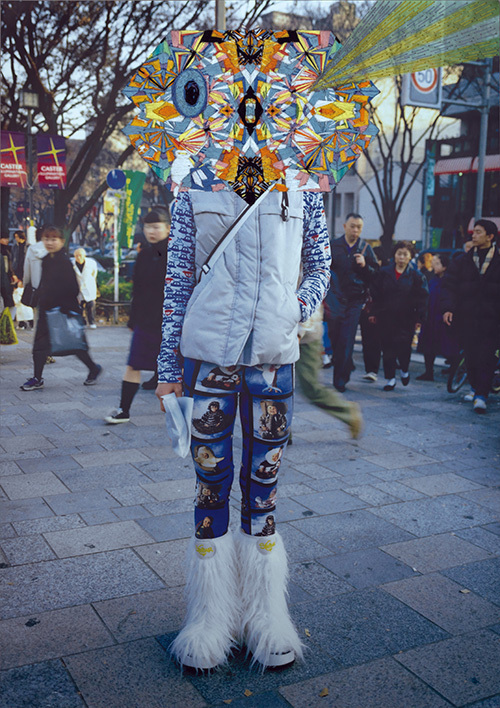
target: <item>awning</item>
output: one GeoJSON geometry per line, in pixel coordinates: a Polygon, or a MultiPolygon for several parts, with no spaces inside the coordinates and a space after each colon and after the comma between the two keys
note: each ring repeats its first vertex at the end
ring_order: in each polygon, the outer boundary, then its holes
{"type": "MultiPolygon", "coordinates": [[[[481,217],[488,220],[494,222],[499,230],[500,232],[500,217],[494,216],[488,216],[484,217],[481,217]]],[[[467,228],[468,233],[472,233],[476,219],[473,217],[470,221],[468,225],[468,230],[467,228]]]]}
{"type": "MultiPolygon", "coordinates": [[[[434,175],[466,173],[470,173],[477,172],[478,168],[478,157],[468,156],[470,157],[461,157],[441,159],[436,162],[434,170],[434,175]]],[[[500,154],[495,155],[485,155],[485,171],[500,171],[500,154]]]]}

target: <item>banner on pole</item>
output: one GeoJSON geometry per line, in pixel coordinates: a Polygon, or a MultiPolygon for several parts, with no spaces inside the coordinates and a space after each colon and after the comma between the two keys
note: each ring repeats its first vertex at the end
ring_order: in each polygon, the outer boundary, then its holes
{"type": "Polygon", "coordinates": [[[133,244],[135,229],[138,217],[146,175],[144,172],[125,170],[126,177],[125,196],[121,203],[121,207],[119,237],[119,244],[121,248],[131,248],[133,244]]]}
{"type": "Polygon", "coordinates": [[[37,167],[38,185],[42,188],[66,189],[66,152],[65,139],[60,136],[52,136],[43,134],[37,136],[37,167]]]}
{"type": "Polygon", "coordinates": [[[1,136],[1,156],[0,185],[3,187],[18,187],[25,188],[27,184],[26,153],[25,135],[22,133],[2,131],[1,136]]]}

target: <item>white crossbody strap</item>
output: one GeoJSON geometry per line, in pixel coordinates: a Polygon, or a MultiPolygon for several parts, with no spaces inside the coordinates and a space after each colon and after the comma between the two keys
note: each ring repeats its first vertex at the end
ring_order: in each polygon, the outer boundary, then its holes
{"type": "Polygon", "coordinates": [[[249,205],[241,212],[237,218],[227,230],[216,245],[201,268],[199,281],[203,274],[207,274],[222,254],[225,249],[233,239],[237,232],[256,209],[270,192],[275,183],[272,183],[268,188],[253,204],[249,205]]]}

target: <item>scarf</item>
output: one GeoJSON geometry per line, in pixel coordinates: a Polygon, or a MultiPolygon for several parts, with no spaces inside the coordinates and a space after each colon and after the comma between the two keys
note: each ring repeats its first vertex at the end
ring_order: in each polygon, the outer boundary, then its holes
{"type": "Polygon", "coordinates": [[[478,251],[477,246],[474,250],[473,255],[473,260],[475,265],[479,271],[480,275],[484,275],[487,270],[495,252],[495,246],[496,245],[492,244],[486,255],[485,259],[482,266],[480,266],[478,251]]]}

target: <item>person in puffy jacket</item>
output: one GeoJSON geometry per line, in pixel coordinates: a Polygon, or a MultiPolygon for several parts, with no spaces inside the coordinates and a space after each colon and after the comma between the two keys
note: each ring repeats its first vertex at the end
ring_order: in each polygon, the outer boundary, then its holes
{"type": "Polygon", "coordinates": [[[417,322],[421,323],[425,320],[429,293],[425,278],[409,264],[414,254],[412,242],[402,240],[396,243],[393,250],[393,261],[380,269],[373,281],[371,288],[374,303],[373,314],[380,329],[383,357],[383,364],[386,381],[383,391],[392,391],[396,385],[396,367],[399,363],[402,386],[407,386],[410,380],[409,368],[412,342],[417,322]]]}
{"type": "MultiPolygon", "coordinates": [[[[51,353],[51,343],[49,327],[46,312],[58,307],[64,313],[74,312],[81,313],[78,301],[79,288],[72,264],[64,248],[65,242],[64,236],[60,230],[53,226],[45,226],[42,230],[42,241],[47,254],[42,260],[41,277],[37,288],[39,313],[33,346],[34,376],[21,385],[21,390],[28,391],[38,390],[44,388],[43,371],[47,358],[51,353]]],[[[87,351],[77,350],[72,352],[88,369],[88,375],[83,385],[94,385],[102,371],[102,367],[94,362],[87,351]]]]}
{"type": "Polygon", "coordinates": [[[475,411],[483,414],[486,410],[486,400],[490,391],[497,361],[495,353],[500,344],[500,255],[497,248],[498,230],[495,223],[485,218],[475,221],[472,238],[473,247],[466,253],[453,260],[443,279],[441,297],[441,308],[444,324],[456,327],[461,345],[465,352],[466,364],[471,390],[466,396],[466,400],[473,401],[475,411]]]}
{"type": "Polygon", "coordinates": [[[272,190],[261,197],[218,259],[207,264],[221,239],[248,206],[236,192],[224,189],[212,192],[193,189],[179,192],[174,206],[168,251],[162,343],[158,360],[158,398],[171,394],[193,397],[196,419],[210,401],[217,401],[230,418],[228,427],[210,438],[210,454],[217,462],[216,468],[201,464],[199,432],[193,427],[191,448],[197,482],[220,487],[221,508],[211,510],[213,538],[199,537],[206,511],[195,503],[195,533],[188,547],[188,608],[184,626],[173,642],[172,651],[179,664],[196,669],[210,669],[226,663],[232,648],[241,641],[262,669],[289,664],[302,656],[302,644],[289,613],[286,599],[287,561],[283,541],[275,523],[274,507],[261,505],[278,483],[279,467],[287,443],[293,411],[293,365],[299,357],[298,322],[305,322],[323,301],[329,283],[330,245],[321,195],[309,192],[272,190]],[[230,493],[237,464],[241,493],[241,529],[234,537],[229,527],[230,493]],[[233,458],[233,429],[239,408],[243,441],[241,462],[233,458]],[[272,457],[272,470],[262,463],[272,457]]]}

